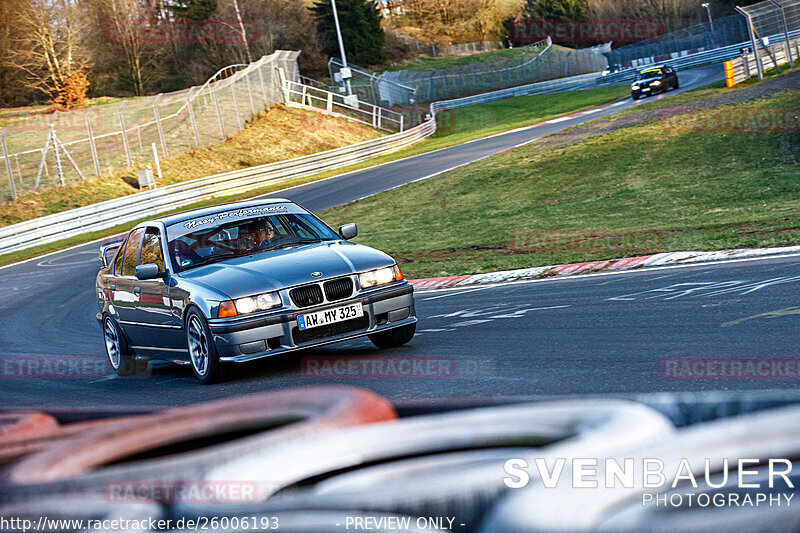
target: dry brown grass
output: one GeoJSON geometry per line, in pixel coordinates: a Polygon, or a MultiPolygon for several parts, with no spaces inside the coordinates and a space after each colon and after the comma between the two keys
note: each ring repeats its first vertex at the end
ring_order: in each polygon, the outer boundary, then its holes
{"type": "MultiPolygon", "coordinates": [[[[241,131],[225,142],[202,149],[193,150],[182,155],[161,162],[163,178],[158,185],[165,185],[218,173],[291,158],[339,147],[378,137],[379,133],[367,126],[317,113],[277,106],[258,116],[241,131]]],[[[30,219],[138,192],[135,167],[115,174],[64,186],[30,193],[18,197],[15,201],[0,205],[0,227],[30,219]]]]}

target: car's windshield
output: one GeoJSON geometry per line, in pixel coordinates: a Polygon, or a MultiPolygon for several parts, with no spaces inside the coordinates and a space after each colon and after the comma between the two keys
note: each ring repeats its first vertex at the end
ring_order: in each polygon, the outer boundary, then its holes
{"type": "Polygon", "coordinates": [[[651,79],[660,76],[664,73],[659,69],[652,69],[650,70],[644,71],[640,73],[638,79],[640,80],[651,79]]]}
{"type": "Polygon", "coordinates": [[[176,273],[200,266],[242,256],[273,251],[278,249],[340,238],[337,234],[317,218],[301,210],[297,206],[275,205],[227,211],[204,216],[167,226],[167,237],[172,265],[176,273]]]}

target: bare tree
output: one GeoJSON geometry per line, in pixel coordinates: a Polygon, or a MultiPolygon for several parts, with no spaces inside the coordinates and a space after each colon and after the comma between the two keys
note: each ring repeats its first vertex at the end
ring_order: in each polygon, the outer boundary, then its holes
{"type": "Polygon", "coordinates": [[[148,69],[153,63],[156,57],[159,43],[155,43],[150,35],[158,35],[158,33],[148,31],[160,22],[155,17],[156,12],[153,6],[140,0],[96,0],[96,19],[102,27],[103,36],[107,45],[121,50],[125,65],[132,83],[134,92],[137,96],[145,94],[148,78],[148,69]]]}
{"type": "Polygon", "coordinates": [[[88,22],[85,11],[77,0],[21,0],[12,11],[11,15],[18,30],[13,40],[13,46],[8,55],[8,64],[25,74],[25,85],[42,93],[54,102],[72,76],[89,68],[91,64],[89,53],[82,44],[88,27],[88,22]]]}

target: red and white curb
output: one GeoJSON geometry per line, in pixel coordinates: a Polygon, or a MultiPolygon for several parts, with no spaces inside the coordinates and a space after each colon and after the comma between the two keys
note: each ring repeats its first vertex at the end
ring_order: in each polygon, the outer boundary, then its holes
{"type": "Polygon", "coordinates": [[[800,246],[766,248],[724,250],[718,251],[694,251],[672,252],[610,260],[606,260],[528,268],[470,275],[451,276],[408,280],[415,288],[434,289],[459,286],[466,286],[553,277],[600,272],[616,271],[683,264],[692,264],[737,259],[743,259],[800,253],[800,246]]]}

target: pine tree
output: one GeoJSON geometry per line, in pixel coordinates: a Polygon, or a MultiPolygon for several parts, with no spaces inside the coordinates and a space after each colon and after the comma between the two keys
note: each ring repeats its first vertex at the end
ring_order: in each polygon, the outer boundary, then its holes
{"type": "MultiPolygon", "coordinates": [[[[348,61],[364,66],[377,65],[384,61],[382,50],[385,39],[385,34],[381,26],[381,19],[380,14],[373,0],[336,0],[337,11],[346,53],[348,61]]],[[[311,8],[317,22],[317,29],[319,40],[325,53],[331,57],[340,57],[340,53],[332,10],[331,0],[323,0],[318,2],[311,8]]]]}

